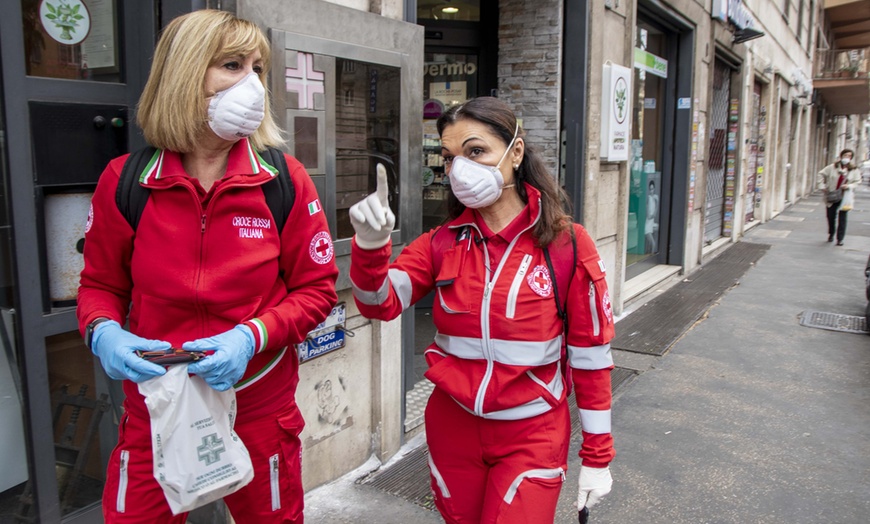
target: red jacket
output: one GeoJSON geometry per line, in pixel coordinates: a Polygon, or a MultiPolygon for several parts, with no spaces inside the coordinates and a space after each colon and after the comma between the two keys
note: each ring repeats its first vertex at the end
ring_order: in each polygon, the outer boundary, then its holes
{"type": "MultiPolygon", "coordinates": [[[[503,257],[494,259],[482,230],[486,230],[478,213],[469,209],[446,226],[454,240],[467,225],[469,233],[441,255],[433,253],[432,240],[438,229],[425,233],[408,245],[391,265],[389,247],[368,251],[353,245],[350,274],[356,303],[364,316],[389,321],[434,289],[436,294],[433,316],[438,335],[425,353],[429,366],[426,377],[449,394],[468,411],[485,418],[514,420],[532,417],[548,411],[565,401],[567,394],[562,371],[562,320],[558,317],[552,282],[542,248],[536,247],[532,231],[540,216],[540,192],[526,185],[530,204],[505,231],[518,234],[504,239],[503,257]],[[433,259],[441,260],[438,274],[433,259]]],[[[576,224],[577,264],[567,292],[568,337],[567,354],[581,418],[584,440],[580,454],[586,466],[605,467],[614,457],[610,427],[611,388],[610,373],[613,366],[609,343],[615,331],[603,265],[593,241],[582,227],[576,224]]],[[[570,239],[560,249],[571,249],[570,239]]]]}
{"type": "MultiPolygon", "coordinates": [[[[338,274],[329,230],[312,181],[298,160],[285,155],[296,195],[293,207],[280,238],[260,186],[277,174],[255,154],[248,140],[240,140],[230,151],[225,176],[206,194],[197,181],[186,174],[179,155],[165,150],[139,181],[152,190],[135,233],[116,206],[115,194],[126,155],[111,161],[98,182],[86,228],[85,266],[81,274],[77,313],[81,332],[95,318],[106,317],[124,324],[129,310],[130,332],[146,338],[164,340],[177,347],[188,341],[221,333],[240,323],[247,323],[256,336],[256,352],[237,388],[240,419],[256,416],[292,402],[297,381],[298,360],[293,344],[301,342],[310,330],[325,319],[336,301],[335,282],[338,274]]],[[[145,409],[135,384],[124,381],[128,409],[145,409]]]]}

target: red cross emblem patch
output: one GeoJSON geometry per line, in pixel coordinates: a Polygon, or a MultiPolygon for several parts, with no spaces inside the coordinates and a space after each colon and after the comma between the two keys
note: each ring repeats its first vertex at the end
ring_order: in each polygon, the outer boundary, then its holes
{"type": "Polygon", "coordinates": [[[316,234],[312,239],[309,248],[309,253],[313,261],[319,264],[327,264],[333,260],[334,253],[334,249],[331,238],[328,232],[322,231],[316,234]]]}
{"type": "Polygon", "coordinates": [[[88,233],[92,227],[94,218],[94,214],[93,205],[91,204],[89,208],[85,229],[85,233],[88,233]]]}
{"type": "Polygon", "coordinates": [[[530,272],[527,278],[527,282],[532,291],[542,297],[548,297],[551,295],[553,286],[552,281],[549,274],[548,269],[545,265],[538,265],[530,272]]]}

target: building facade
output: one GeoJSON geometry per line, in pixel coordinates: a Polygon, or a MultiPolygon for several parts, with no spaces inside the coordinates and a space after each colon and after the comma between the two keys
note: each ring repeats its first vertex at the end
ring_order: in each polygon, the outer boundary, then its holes
{"type": "MultiPolygon", "coordinates": [[[[330,225],[340,270],[338,304],[329,319],[297,348],[301,362],[297,399],[307,422],[303,435],[304,484],[308,490],[346,474],[374,456],[384,462],[422,428],[422,407],[430,389],[421,352],[433,337],[430,297],[389,324],[366,320],[355,309],[348,275],[351,229],[346,210],[372,189],[376,164],[388,166],[391,206],[399,218],[392,239],[395,256],[410,240],[444,220],[448,190],[434,121],[447,108],[479,95],[499,96],[514,108],[527,134],[526,144],[537,149],[568,192],[575,218],[587,227],[604,259],[616,315],[626,315],[660,284],[689,275],[755,225],[771,219],[814,190],[815,173],[846,146],[866,157],[867,123],[856,114],[868,113],[867,76],[833,77],[833,70],[867,71],[862,48],[846,47],[838,12],[816,0],[539,0],[437,0],[147,0],[67,0],[88,10],[90,29],[81,39],[49,21],[42,1],[19,0],[0,21],[2,197],[0,201],[0,340],[5,348],[0,359],[0,418],[11,422],[0,430],[0,503],[6,513],[45,522],[100,522],[99,500],[106,459],[116,440],[121,392],[83,345],[77,332],[74,311],[82,232],[93,186],[108,159],[145,145],[130,116],[147,77],[150,58],[158,30],[178,14],[205,7],[229,10],[262,26],[273,46],[271,89],[276,119],[289,135],[286,150],[302,161],[315,181],[330,225]],[[860,90],[853,102],[837,105],[853,89],[860,90]]],[[[214,515],[202,513],[190,521],[213,521],[214,515]]]]}

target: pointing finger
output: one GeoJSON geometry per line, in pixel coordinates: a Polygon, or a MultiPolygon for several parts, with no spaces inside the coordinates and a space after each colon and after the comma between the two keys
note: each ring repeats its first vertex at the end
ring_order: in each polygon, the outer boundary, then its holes
{"type": "Polygon", "coordinates": [[[386,168],[381,163],[377,163],[377,191],[378,199],[384,208],[389,205],[388,198],[388,193],[389,189],[388,184],[386,168]]]}

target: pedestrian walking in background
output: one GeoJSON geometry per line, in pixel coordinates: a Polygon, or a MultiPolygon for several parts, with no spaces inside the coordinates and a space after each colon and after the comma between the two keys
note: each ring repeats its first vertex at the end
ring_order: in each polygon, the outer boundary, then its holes
{"type": "Polygon", "coordinates": [[[577,508],[591,507],[612,489],[609,464],[615,455],[611,433],[611,342],[614,324],[603,264],[591,236],[565,212],[565,195],[534,150],[527,147],[516,117],[505,103],[493,97],[480,97],[449,109],[436,122],[451,190],[448,221],[411,242],[391,265],[390,233],[396,221],[388,205],[385,173],[379,173],[378,191],[351,207],[350,216],[355,231],[350,272],[356,304],[365,317],[392,320],[434,289],[437,295],[432,315],[438,334],[425,353],[429,368],[425,375],[435,386],[425,413],[431,482],[437,508],[447,523],[470,522],[485,523],[553,522],[558,498],[565,476],[570,438],[569,389],[575,389],[583,432],[577,508]]]}
{"type": "Polygon", "coordinates": [[[103,496],[103,514],[106,523],[183,523],[187,514],[173,515],[154,474],[149,412],[136,384],[165,373],[165,368],[138,357],[136,351],[179,347],[192,351],[214,351],[187,368],[216,390],[236,389],[237,412],[234,429],[250,453],[255,479],[224,499],[236,523],[302,522],[303,493],[299,434],[305,425],[294,398],[298,377],[298,360],[293,347],[326,318],[336,301],[335,282],[338,274],[324,213],[309,213],[310,203],[318,200],[314,185],[301,163],[281,152],[286,171],[266,163],[258,153],[283,141],[272,119],[265,84],[270,63],[269,41],[255,24],[218,10],[201,10],[176,18],[164,30],[155,50],[151,72],[139,103],[137,119],[149,144],[157,148],[145,173],[135,179],[150,192],[135,230],[119,209],[115,194],[127,155],[112,160],[99,179],[88,220],[77,312],[81,333],[111,378],[123,381],[125,398],[117,445],[110,458],[103,496]],[[288,177],[296,196],[284,228],[279,232],[265,195],[266,184],[279,182],[278,176],[288,177]],[[123,328],[129,313],[129,331],[123,328]]]}
{"type": "Polygon", "coordinates": [[[825,167],[818,173],[817,188],[823,191],[823,198],[827,208],[828,234],[827,242],[832,242],[836,233],[837,245],[842,247],[846,233],[847,219],[847,213],[852,207],[854,200],[853,189],[860,184],[862,178],[856,166],[852,161],[855,153],[849,149],[844,149],[840,154],[838,161],[825,167]]]}

